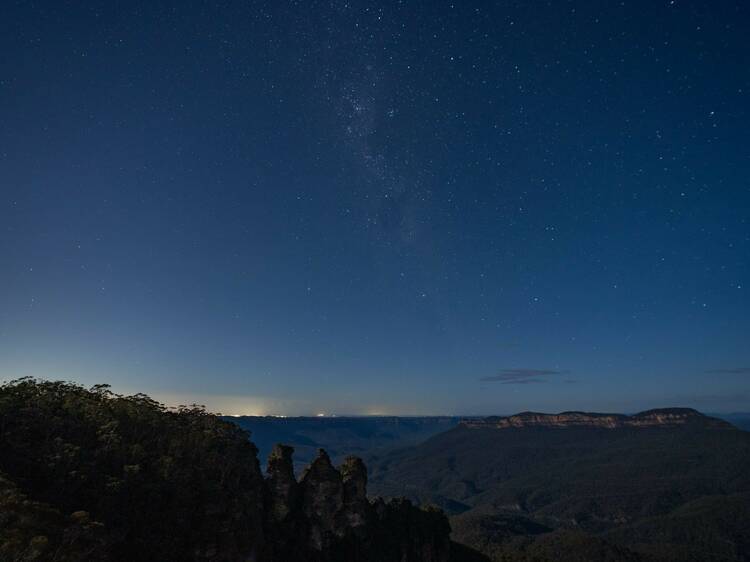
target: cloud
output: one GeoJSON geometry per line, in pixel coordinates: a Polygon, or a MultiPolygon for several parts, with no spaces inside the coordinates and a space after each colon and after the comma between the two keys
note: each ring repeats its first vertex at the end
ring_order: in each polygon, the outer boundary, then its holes
{"type": "Polygon", "coordinates": [[[478,380],[482,382],[498,382],[502,384],[519,384],[543,383],[550,382],[543,377],[567,374],[570,371],[562,370],[534,369],[505,369],[494,375],[482,377],[478,380]]]}
{"type": "Polygon", "coordinates": [[[502,384],[522,384],[543,383],[548,383],[549,381],[548,380],[540,379],[521,379],[517,380],[513,380],[502,382],[502,384]]]}
{"type": "Polygon", "coordinates": [[[746,374],[750,374],[750,367],[738,367],[734,368],[728,368],[707,370],[706,373],[713,374],[726,374],[735,375],[746,374]]]}

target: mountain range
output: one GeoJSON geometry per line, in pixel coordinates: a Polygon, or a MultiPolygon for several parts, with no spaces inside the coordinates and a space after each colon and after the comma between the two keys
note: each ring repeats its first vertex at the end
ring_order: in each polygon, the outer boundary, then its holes
{"type": "Polygon", "coordinates": [[[370,460],[372,491],[385,496],[406,496],[418,502],[439,505],[450,514],[454,540],[476,548],[495,560],[576,560],[746,560],[750,552],[750,434],[722,420],[692,410],[671,408],[645,412],[631,416],[576,412],[556,414],[523,413],[512,416],[469,420],[416,446],[399,449],[370,460]]]}
{"type": "Polygon", "coordinates": [[[687,408],[656,409],[631,415],[584,412],[541,413],[524,412],[510,416],[455,418],[219,418],[198,407],[169,409],[144,395],[120,396],[101,385],[87,389],[71,383],[24,379],[0,385],[0,561],[90,561],[313,562],[650,562],[747,561],[750,554],[750,434],[728,422],[687,408]],[[261,443],[266,461],[262,467],[255,441],[261,443]],[[303,460],[295,463],[295,445],[303,460]],[[349,454],[357,450],[366,462],[349,454]],[[327,444],[332,454],[318,448],[327,444]]]}
{"type": "MultiPolygon", "coordinates": [[[[395,449],[415,445],[435,435],[449,430],[464,422],[478,421],[498,418],[499,416],[288,416],[224,416],[225,420],[232,422],[251,433],[253,441],[259,449],[259,457],[264,460],[278,442],[295,447],[294,460],[296,471],[300,471],[315,458],[319,449],[324,448],[334,460],[339,461],[352,454],[367,458],[395,449]]],[[[708,416],[729,422],[739,429],[750,430],[750,413],[730,413],[726,414],[712,414],[708,416]]]]}
{"type": "Polygon", "coordinates": [[[750,542],[750,433],[741,430],[750,419],[747,414],[706,415],[689,408],[660,408],[630,415],[588,412],[564,412],[557,414],[525,412],[509,416],[438,418],[240,418],[235,420],[257,437],[268,433],[304,450],[325,445],[341,458],[355,450],[370,466],[370,491],[382,497],[406,497],[417,504],[438,506],[449,514],[453,540],[479,550],[495,561],[558,560],[596,561],[601,560],[664,561],[701,560],[748,560],[750,542]],[[282,428],[284,435],[268,430],[282,428]]]}

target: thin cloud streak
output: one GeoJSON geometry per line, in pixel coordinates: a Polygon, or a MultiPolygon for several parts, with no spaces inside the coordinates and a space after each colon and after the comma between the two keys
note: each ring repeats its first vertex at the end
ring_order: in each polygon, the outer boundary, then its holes
{"type": "Polygon", "coordinates": [[[728,374],[733,375],[746,374],[750,374],[750,367],[738,367],[734,368],[728,368],[707,370],[706,373],[713,374],[728,374]]]}
{"type": "Polygon", "coordinates": [[[499,382],[503,384],[525,384],[535,382],[549,382],[539,377],[544,377],[569,374],[569,371],[565,370],[535,369],[521,368],[519,369],[503,369],[497,375],[486,376],[479,379],[482,382],[499,382]]]}

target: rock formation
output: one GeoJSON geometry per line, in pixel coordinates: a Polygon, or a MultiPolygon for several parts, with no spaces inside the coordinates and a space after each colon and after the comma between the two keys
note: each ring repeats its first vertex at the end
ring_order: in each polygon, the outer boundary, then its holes
{"type": "Polygon", "coordinates": [[[284,560],[311,561],[340,560],[370,562],[448,562],[452,545],[449,539],[450,529],[445,515],[439,510],[421,510],[402,498],[387,503],[380,498],[370,501],[367,497],[367,470],[361,459],[351,456],[346,458],[339,468],[334,467],[327,453],[321,449],[317,457],[305,471],[297,483],[293,472],[292,447],[277,445],[270,454],[265,482],[267,499],[266,548],[263,560],[284,560]]]}
{"type": "Polygon", "coordinates": [[[372,510],[367,497],[366,487],[367,485],[367,471],[365,466],[361,459],[353,456],[348,456],[340,468],[343,482],[343,513],[347,527],[354,529],[360,528],[366,524],[368,512],[372,510]]]}
{"type": "Polygon", "coordinates": [[[340,472],[333,467],[327,453],[321,449],[318,456],[303,474],[300,484],[302,491],[302,510],[310,525],[310,545],[317,550],[322,550],[329,547],[335,538],[342,538],[345,534],[347,529],[343,522],[343,482],[340,472]]]}
{"type": "Polygon", "coordinates": [[[296,505],[298,493],[298,485],[294,475],[292,458],[293,448],[288,446],[277,444],[269,456],[267,466],[268,477],[266,483],[269,501],[268,506],[268,518],[278,522],[284,521],[296,505]]]}

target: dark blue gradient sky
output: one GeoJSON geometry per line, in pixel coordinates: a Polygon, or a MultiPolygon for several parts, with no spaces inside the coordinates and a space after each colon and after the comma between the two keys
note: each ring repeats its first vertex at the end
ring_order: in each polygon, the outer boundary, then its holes
{"type": "Polygon", "coordinates": [[[750,408],[750,142],[750,9],[745,2],[487,2],[315,0],[295,2],[5,2],[0,15],[0,380],[26,375],[111,383],[116,391],[149,393],[170,403],[196,400],[228,413],[500,413],[577,408],[628,411],[655,406],[685,405],[716,412],[750,408]]]}

